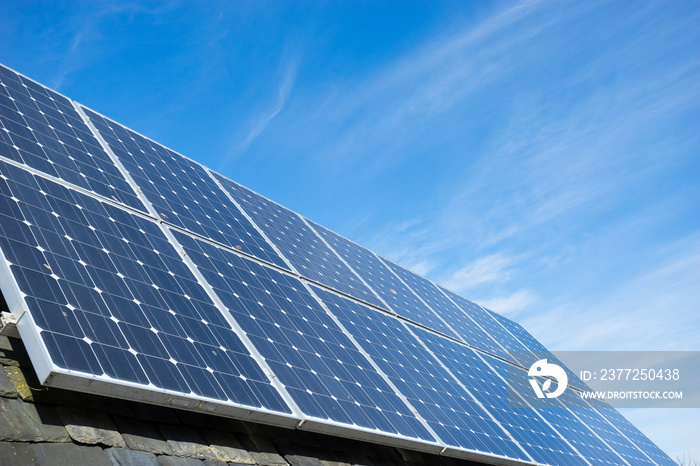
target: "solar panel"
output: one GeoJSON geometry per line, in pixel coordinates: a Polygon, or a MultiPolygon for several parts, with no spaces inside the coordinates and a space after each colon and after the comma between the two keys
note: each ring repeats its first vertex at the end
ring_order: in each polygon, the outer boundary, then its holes
{"type": "MultiPolygon", "coordinates": [[[[627,451],[629,458],[631,451],[635,451],[635,456],[639,456],[640,449],[630,442],[626,441],[619,435],[611,436],[607,424],[603,419],[591,412],[591,408],[575,408],[579,406],[586,406],[586,402],[573,390],[566,390],[557,398],[549,399],[554,403],[547,403],[549,407],[543,408],[538,405],[537,414],[550,424],[592,464],[622,465],[627,463],[623,452],[627,451]],[[614,449],[615,442],[624,447],[614,449]]],[[[509,377],[509,383],[519,393],[532,393],[526,377],[509,377]]]]}
{"type": "Polygon", "coordinates": [[[194,233],[235,248],[240,251],[277,265],[283,266],[284,262],[229,198],[225,194],[202,166],[86,108],[81,107],[91,122],[131,176],[138,187],[153,206],[160,219],[194,233]]]}
{"type": "MultiPolygon", "coordinates": [[[[657,464],[650,459],[643,451],[606,420],[598,411],[587,407],[580,408],[572,408],[571,411],[596,434],[605,441],[608,446],[626,461],[630,464],[639,465],[652,465],[657,464]]],[[[613,409],[609,407],[599,409],[613,409]]]]}
{"type": "Polygon", "coordinates": [[[404,323],[390,316],[326,291],[318,289],[317,293],[354,337],[407,398],[409,402],[426,421],[442,441],[447,445],[461,449],[485,452],[495,456],[525,460],[529,459],[502,428],[421,344],[404,323]]]}
{"type": "Polygon", "coordinates": [[[213,304],[172,245],[156,223],[0,161],[0,198],[2,202],[0,247],[17,289],[3,287],[4,296],[20,293],[34,324],[21,319],[22,337],[32,336],[37,340],[27,348],[34,357],[42,346],[48,358],[36,369],[41,381],[75,388],[103,383],[106,393],[119,394],[125,386],[149,391],[165,400],[190,398],[247,410],[251,407],[291,415],[291,411],[221,313],[213,304]]]}
{"type": "Polygon", "coordinates": [[[328,314],[300,280],[282,272],[245,259],[232,252],[181,234],[176,235],[189,256],[260,352],[304,415],[324,423],[336,423],[385,434],[427,441],[435,440],[385,380],[328,314]]]}
{"type": "MultiPolygon", "coordinates": [[[[618,434],[633,444],[641,451],[643,456],[637,455],[634,451],[628,452],[627,448],[621,450],[621,454],[630,460],[630,464],[648,464],[646,460],[650,460],[652,464],[667,466],[676,466],[677,463],[667,455],[656,445],[652,442],[628,420],[616,409],[610,407],[607,403],[592,399],[585,400],[588,405],[594,408],[594,410],[586,410],[594,412],[598,416],[606,419],[612,427],[611,432],[605,438],[614,441],[618,438],[618,434]]],[[[620,440],[619,443],[625,444],[624,440],[620,440]]]]}
{"type": "Polygon", "coordinates": [[[507,374],[507,364],[503,361],[495,358],[481,357],[474,351],[464,346],[426,331],[420,331],[419,335],[428,347],[458,379],[485,406],[532,458],[536,462],[542,464],[564,464],[568,465],[587,464],[584,460],[561,435],[541,419],[533,409],[509,407],[508,399],[507,374]]]}
{"type": "Polygon", "coordinates": [[[312,226],[323,238],[344,260],[380,297],[388,305],[382,306],[386,309],[455,338],[457,334],[416,295],[401,279],[388,268],[380,258],[370,251],[317,224],[309,222],[312,226]]]}
{"type": "Polygon", "coordinates": [[[443,292],[432,282],[383,258],[383,262],[398,276],[405,282],[420,299],[429,305],[434,312],[440,315],[442,319],[450,324],[451,328],[455,330],[460,339],[470,345],[499,356],[504,357],[506,352],[497,341],[481,327],[475,324],[473,320],[443,292]]]}
{"type": "Polygon", "coordinates": [[[277,247],[298,273],[307,278],[377,306],[383,305],[366,285],[354,274],[305,222],[299,215],[220,175],[216,175],[217,179],[236,200],[277,247]]]}
{"type": "Polygon", "coordinates": [[[79,115],[70,100],[0,65],[0,152],[0,156],[25,165],[98,194],[120,202],[134,208],[143,210],[144,206],[79,115]]]}
{"type": "MultiPolygon", "coordinates": [[[[511,464],[673,464],[669,458],[614,409],[590,401],[571,409],[512,408],[506,401],[506,369],[529,364],[529,359],[514,359],[512,351],[548,351],[521,326],[423,278],[168,149],[0,65],[0,288],[43,384],[377,442],[482,461],[511,464]]],[[[572,390],[568,402],[577,402],[572,390]]]]}

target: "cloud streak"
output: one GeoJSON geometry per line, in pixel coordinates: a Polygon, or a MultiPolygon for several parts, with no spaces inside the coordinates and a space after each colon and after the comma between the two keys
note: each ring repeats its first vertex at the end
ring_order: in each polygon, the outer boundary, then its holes
{"type": "Polygon", "coordinates": [[[265,130],[269,124],[283,109],[293,88],[296,75],[299,63],[297,58],[286,62],[283,68],[282,75],[276,90],[273,101],[268,109],[264,110],[251,121],[250,128],[245,136],[237,143],[228,156],[224,159],[219,168],[221,169],[237,158],[243,155],[248,149],[261,135],[265,130]]]}

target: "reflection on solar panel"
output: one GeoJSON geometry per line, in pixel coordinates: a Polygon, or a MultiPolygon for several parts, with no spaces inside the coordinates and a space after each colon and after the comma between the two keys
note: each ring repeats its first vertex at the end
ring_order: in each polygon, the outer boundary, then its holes
{"type": "Polygon", "coordinates": [[[385,259],[381,260],[405,283],[409,286],[420,299],[429,305],[431,309],[442,317],[456,331],[459,338],[470,345],[500,356],[505,356],[505,352],[495,339],[472,321],[463,310],[433,283],[428,280],[385,259]]]}
{"type": "Polygon", "coordinates": [[[224,187],[239,203],[266,235],[281,251],[297,272],[307,278],[376,305],[382,304],[364,283],[360,281],[338,257],[304,221],[299,215],[219,175],[215,175],[224,187]]]}
{"type": "Polygon", "coordinates": [[[339,253],[343,259],[380,297],[386,303],[385,308],[403,316],[453,337],[457,337],[456,333],[437,315],[396,275],[388,268],[380,258],[370,251],[317,224],[311,223],[313,227],[333,249],[339,253]]]}
{"type": "Polygon", "coordinates": [[[219,188],[203,167],[180,155],[85,108],[85,112],[111,150],[119,159],[162,220],[277,265],[284,265],[283,261],[244,216],[236,206],[219,188]]]}
{"type": "Polygon", "coordinates": [[[68,99],[1,66],[0,67],[0,156],[26,165],[42,172],[140,210],[144,207],[97,140],[68,99]]]}
{"type": "MultiPolygon", "coordinates": [[[[0,195],[3,201],[0,244],[34,323],[36,344],[45,346],[49,357],[38,374],[41,379],[68,374],[83,378],[154,390],[158,389],[182,396],[291,413],[220,312],[215,306],[156,223],[62,186],[0,161],[0,195]]],[[[82,382],[68,380],[69,387],[82,382]]]]}
{"type": "MultiPolygon", "coordinates": [[[[44,384],[343,436],[498,464],[673,464],[671,460],[613,408],[580,399],[578,407],[553,409],[515,408],[508,403],[506,381],[507,367],[527,366],[530,360],[519,360],[507,351],[547,351],[534,337],[517,324],[440,287],[176,153],[0,65],[0,287],[37,372],[44,384]]],[[[571,404],[578,400],[573,392],[566,392],[571,404]]]]}

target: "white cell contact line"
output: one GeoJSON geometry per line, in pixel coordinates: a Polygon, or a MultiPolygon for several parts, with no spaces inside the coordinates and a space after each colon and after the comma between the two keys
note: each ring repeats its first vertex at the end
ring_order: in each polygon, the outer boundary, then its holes
{"type": "Polygon", "coordinates": [[[456,335],[458,335],[459,339],[465,343],[468,344],[456,330],[446,321],[425,301],[419,296],[417,292],[402,279],[392,268],[387,265],[381,257],[376,254],[377,253],[372,252],[383,265],[403,284],[439,319],[442,323],[456,335]]]}
{"type": "Polygon", "coordinates": [[[472,399],[486,414],[513,442],[534,464],[536,462],[532,457],[524,448],[513,436],[495,417],[473,394],[452,372],[443,362],[440,358],[431,351],[428,347],[413,331],[408,324],[402,323],[407,330],[421,345],[433,358],[472,399]]]}
{"type": "MultiPolygon", "coordinates": [[[[167,225],[159,221],[158,226],[169,241],[181,255],[181,258],[186,265],[234,331],[245,345],[251,355],[261,367],[271,383],[276,389],[295,415],[303,422],[305,417],[295,402],[261,355],[225,305],[191,259],[184,251],[184,249],[167,225]]],[[[74,102],[74,106],[107,153],[153,217],[160,220],[160,216],[154,207],[139,188],[129,173],[114,153],[79,105],[74,102]]]]}
{"type": "Polygon", "coordinates": [[[253,219],[242,207],[237,201],[220,182],[209,168],[203,167],[206,172],[223,193],[235,206],[257,231],[272,249],[276,252],[289,268],[293,272],[298,276],[300,276],[299,272],[293,265],[284,255],[280,249],[270,239],[260,227],[256,223],[253,219]]]}
{"type": "Polygon", "coordinates": [[[358,351],[362,354],[369,363],[391,388],[394,392],[403,402],[409,410],[421,423],[426,429],[437,441],[437,443],[442,449],[441,454],[446,450],[446,445],[428,423],[411,404],[405,395],[400,391],[372,358],[364,349],[355,338],[347,329],[337,316],[334,315],[325,303],[321,300],[308,283],[302,282],[305,287],[327,314],[336,324],[354,345],[358,351]]]}
{"type": "Polygon", "coordinates": [[[299,217],[305,224],[335,255],[372,293],[377,298],[380,300],[388,311],[393,314],[397,314],[389,304],[380,296],[378,292],[371,287],[357,271],[343,258],[341,254],[332,247],[318,231],[316,231],[307,219],[299,214],[299,217]]]}

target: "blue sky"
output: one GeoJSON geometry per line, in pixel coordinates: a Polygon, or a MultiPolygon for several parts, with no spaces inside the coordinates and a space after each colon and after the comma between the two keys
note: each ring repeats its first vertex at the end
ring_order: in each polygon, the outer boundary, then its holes
{"type": "MultiPolygon", "coordinates": [[[[519,322],[552,350],[700,350],[700,19],[700,2],[566,2],[546,1],[500,2],[363,1],[355,2],[41,2],[6,0],[0,4],[0,62],[202,163],[369,248],[519,322]]],[[[700,459],[698,410],[627,410],[625,414],[673,457],[684,455],[700,459]]]]}

